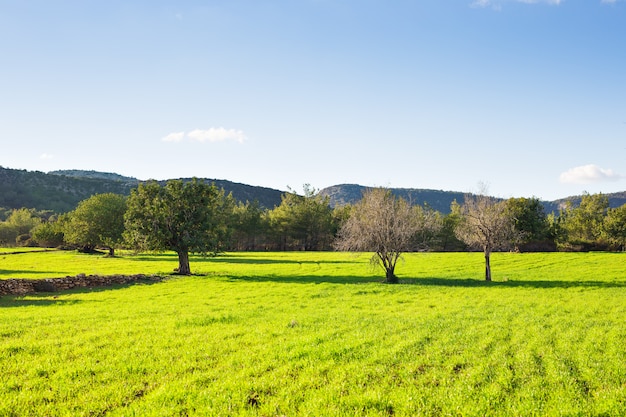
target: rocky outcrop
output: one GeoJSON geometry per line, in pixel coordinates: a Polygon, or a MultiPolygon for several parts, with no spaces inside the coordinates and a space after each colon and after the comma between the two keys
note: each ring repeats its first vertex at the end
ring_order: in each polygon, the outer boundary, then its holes
{"type": "Polygon", "coordinates": [[[69,276],[62,278],[32,279],[10,279],[0,280],[0,295],[22,295],[40,292],[55,292],[67,290],[75,288],[83,288],[104,287],[108,286],[130,284],[142,282],[152,282],[161,281],[163,278],[159,276],[139,274],[135,275],[115,275],[105,276],[80,274],[75,276],[69,276]]]}

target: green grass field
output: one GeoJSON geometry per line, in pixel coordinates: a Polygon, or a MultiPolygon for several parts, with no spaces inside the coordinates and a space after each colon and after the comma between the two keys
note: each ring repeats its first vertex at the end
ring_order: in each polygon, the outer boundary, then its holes
{"type": "MultiPolygon", "coordinates": [[[[495,283],[484,283],[482,254],[455,253],[451,254],[428,253],[408,254],[398,266],[399,285],[381,284],[382,272],[370,268],[367,254],[301,253],[231,253],[215,258],[192,257],[191,266],[197,277],[172,277],[160,283],[0,298],[0,416],[497,416],[613,416],[626,415],[626,254],[594,253],[496,254],[491,258],[495,283]]],[[[67,252],[44,252],[23,254],[0,254],[0,279],[20,277],[35,278],[84,274],[167,273],[178,265],[174,254],[149,254],[111,258],[67,252]]]]}

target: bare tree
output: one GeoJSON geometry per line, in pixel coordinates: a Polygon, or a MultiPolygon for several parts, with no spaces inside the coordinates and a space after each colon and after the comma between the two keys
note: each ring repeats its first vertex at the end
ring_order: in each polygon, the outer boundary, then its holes
{"type": "Polygon", "coordinates": [[[404,199],[395,197],[390,190],[382,188],[376,188],[365,192],[361,201],[354,206],[349,217],[339,232],[335,245],[336,250],[351,251],[368,251],[375,252],[371,260],[372,264],[381,266],[386,272],[386,283],[397,283],[398,279],[395,273],[395,266],[402,253],[409,250],[413,239],[417,233],[428,227],[435,227],[433,222],[426,221],[426,216],[418,217],[412,207],[404,199]]]}
{"type": "Polygon", "coordinates": [[[466,196],[464,203],[461,207],[461,220],[456,227],[455,232],[458,238],[473,248],[479,248],[483,250],[485,259],[485,281],[492,281],[490,258],[492,251],[508,248],[515,236],[514,218],[508,213],[506,203],[484,194],[466,196]]]}

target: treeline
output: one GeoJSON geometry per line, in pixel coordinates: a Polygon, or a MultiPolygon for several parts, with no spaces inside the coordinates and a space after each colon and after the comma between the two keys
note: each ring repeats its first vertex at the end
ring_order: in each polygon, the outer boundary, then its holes
{"type": "MultiPolygon", "coordinates": [[[[257,202],[237,202],[232,195],[219,190],[219,216],[214,211],[211,216],[219,218],[220,235],[216,247],[216,251],[301,251],[332,250],[338,232],[350,216],[354,206],[349,204],[331,208],[327,197],[322,197],[316,190],[305,184],[302,194],[291,191],[283,194],[280,204],[271,209],[264,208],[257,202]]],[[[578,206],[568,202],[558,213],[547,214],[541,202],[535,198],[513,198],[503,201],[506,215],[512,219],[516,232],[507,248],[519,251],[589,251],[593,250],[620,251],[626,249],[626,205],[610,209],[608,198],[602,194],[584,194],[578,206]]],[[[32,209],[0,209],[0,244],[6,246],[74,247],[86,251],[104,247],[112,253],[115,248],[129,248],[133,246],[125,233],[127,226],[124,219],[129,197],[113,193],[95,194],[79,203],[76,209],[64,214],[55,214],[51,211],[39,211],[32,209]]],[[[461,251],[472,249],[458,237],[457,228],[463,217],[463,202],[454,201],[447,215],[422,205],[411,206],[416,217],[432,216],[439,225],[433,232],[415,237],[409,250],[461,251]]]]}

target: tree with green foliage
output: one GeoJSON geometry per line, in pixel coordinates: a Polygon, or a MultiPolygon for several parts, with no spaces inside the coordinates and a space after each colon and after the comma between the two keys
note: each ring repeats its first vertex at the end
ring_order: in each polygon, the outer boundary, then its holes
{"type": "Polygon", "coordinates": [[[264,211],[257,200],[244,203],[240,202],[234,206],[232,226],[231,247],[235,250],[241,250],[248,251],[257,249],[260,239],[262,239],[267,231],[267,226],[264,215],[264,211]]]}
{"type": "Polygon", "coordinates": [[[457,236],[469,246],[475,248],[479,248],[483,251],[485,260],[485,281],[492,281],[490,258],[493,251],[509,247],[514,240],[516,235],[514,221],[507,209],[506,202],[499,200],[483,194],[466,196],[464,203],[461,207],[461,218],[456,229],[457,236]]]}
{"type": "Polygon", "coordinates": [[[550,226],[543,205],[539,199],[534,198],[511,198],[505,201],[506,210],[509,216],[513,218],[517,239],[514,243],[518,250],[531,247],[553,248],[554,243],[550,241],[550,226]]]}
{"type": "Polygon", "coordinates": [[[7,218],[4,222],[0,222],[0,243],[5,245],[26,244],[30,239],[30,234],[31,230],[41,223],[41,218],[39,217],[34,209],[21,208],[19,209],[12,210],[7,218]]]}
{"type": "Polygon", "coordinates": [[[107,249],[111,257],[115,255],[115,249],[123,242],[124,222],[124,215],[126,211],[126,197],[113,193],[95,194],[87,199],[80,202],[75,210],[69,213],[67,222],[64,227],[64,237],[66,242],[80,247],[83,252],[90,252],[99,247],[107,249]]]}
{"type": "Polygon", "coordinates": [[[565,247],[569,249],[586,250],[596,248],[602,248],[603,224],[608,211],[609,205],[608,197],[600,193],[596,194],[584,193],[578,206],[574,206],[572,202],[568,202],[566,208],[559,213],[561,218],[560,225],[562,233],[561,241],[564,242],[565,247]]]}
{"type": "Polygon", "coordinates": [[[397,283],[398,279],[395,273],[396,264],[402,253],[409,251],[416,234],[431,225],[420,222],[410,204],[404,199],[394,196],[389,189],[375,188],[365,192],[362,199],[353,208],[348,219],[339,231],[335,244],[336,249],[343,251],[362,251],[375,252],[371,259],[372,264],[381,266],[385,271],[385,283],[397,283]]]}
{"type": "Polygon", "coordinates": [[[329,198],[320,196],[318,192],[309,185],[304,184],[304,195],[299,195],[293,192],[283,194],[281,204],[269,213],[270,226],[280,240],[282,249],[293,248],[304,250],[320,250],[330,247],[333,229],[333,216],[332,209],[329,204],[329,198]]]}
{"type": "Polygon", "coordinates": [[[222,250],[228,237],[228,223],[232,215],[232,197],[227,199],[223,191],[194,177],[191,181],[170,180],[162,187],[156,180],[141,184],[131,192],[128,202],[128,207],[125,218],[126,230],[125,235],[128,242],[141,249],[158,251],[171,250],[177,253],[179,262],[177,273],[183,275],[190,275],[189,252],[215,255],[222,250]]]}
{"type": "Polygon", "coordinates": [[[461,205],[455,200],[453,200],[450,206],[450,212],[442,217],[440,221],[441,226],[435,240],[434,249],[440,251],[459,251],[467,249],[467,245],[457,237],[455,231],[461,219],[461,205]]]}
{"type": "Polygon", "coordinates": [[[626,204],[616,208],[609,208],[603,223],[603,233],[607,240],[618,246],[620,251],[626,251],[626,204]]]}
{"type": "Polygon", "coordinates": [[[337,236],[338,232],[341,228],[347,221],[350,217],[354,206],[350,204],[336,205],[332,210],[332,233],[333,239],[337,236]]]}
{"type": "Polygon", "coordinates": [[[69,213],[64,213],[66,214],[50,216],[46,221],[43,221],[31,231],[32,238],[39,246],[46,247],[57,247],[65,244],[64,231],[66,223],[69,222],[69,213]]]}
{"type": "Polygon", "coordinates": [[[426,204],[422,205],[416,205],[411,206],[416,224],[416,230],[411,239],[410,251],[420,251],[429,249],[437,244],[438,238],[443,225],[443,216],[438,212],[434,210],[426,204]]]}

